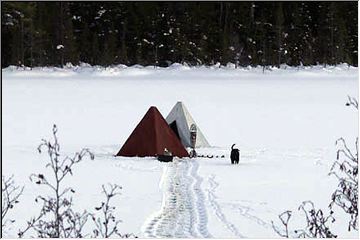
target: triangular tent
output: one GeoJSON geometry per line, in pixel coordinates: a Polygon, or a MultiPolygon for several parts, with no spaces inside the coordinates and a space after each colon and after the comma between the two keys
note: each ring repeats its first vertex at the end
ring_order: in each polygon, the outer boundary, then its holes
{"type": "Polygon", "coordinates": [[[189,112],[185,106],[182,102],[177,102],[176,104],[170,112],[166,119],[167,122],[171,128],[179,138],[184,146],[187,147],[191,147],[190,138],[190,128],[192,124],[196,125],[197,131],[196,143],[195,147],[210,147],[210,145],[197,125],[195,123],[189,112]]]}
{"type": "Polygon", "coordinates": [[[137,156],[141,157],[163,155],[165,147],[168,151],[172,152],[173,156],[184,157],[188,157],[188,153],[176,135],[173,131],[168,125],[157,108],[152,106],[149,109],[138,125],[136,127],[125,143],[117,154],[117,156],[137,156]]]}

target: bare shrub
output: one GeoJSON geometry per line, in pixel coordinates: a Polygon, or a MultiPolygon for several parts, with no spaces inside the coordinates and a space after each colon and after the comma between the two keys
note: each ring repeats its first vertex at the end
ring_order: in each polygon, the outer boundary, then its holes
{"type": "Polygon", "coordinates": [[[85,148],[75,154],[71,157],[66,156],[61,159],[60,148],[57,136],[57,128],[54,124],[52,131],[54,140],[51,142],[43,139],[38,148],[39,154],[45,149],[49,157],[49,161],[45,166],[51,169],[52,177],[52,181],[49,180],[50,178],[41,173],[31,175],[30,180],[36,184],[45,186],[51,192],[50,196],[39,195],[34,201],[42,204],[40,212],[37,216],[32,218],[28,221],[25,229],[19,231],[18,236],[22,238],[27,231],[34,231],[39,238],[80,238],[92,235],[84,232],[84,227],[88,222],[90,216],[95,224],[92,237],[96,237],[107,238],[113,236],[117,236],[122,238],[137,237],[133,234],[122,234],[119,232],[118,225],[121,221],[116,219],[114,213],[115,207],[110,205],[110,200],[117,195],[120,195],[121,186],[115,185],[102,186],[105,198],[100,207],[95,208],[96,211],[101,211],[102,217],[96,218],[96,214],[92,214],[86,211],[80,213],[73,211],[73,204],[72,195],[76,191],[71,187],[63,187],[63,180],[68,176],[73,174],[73,167],[87,157],[94,160],[94,154],[85,148]]]}
{"type": "Polygon", "coordinates": [[[7,215],[14,207],[18,202],[19,204],[19,199],[23,192],[24,188],[24,187],[17,186],[12,176],[8,178],[4,176],[2,176],[2,214],[1,218],[2,222],[1,227],[2,227],[2,231],[10,224],[15,222],[15,220],[13,219],[7,219],[7,215]]]}
{"type": "Polygon", "coordinates": [[[333,212],[331,210],[328,215],[324,215],[323,210],[319,209],[315,209],[314,204],[310,201],[305,201],[299,206],[299,210],[301,210],[305,213],[307,225],[304,229],[294,231],[295,234],[298,234],[298,237],[311,238],[335,238],[338,236],[331,232],[328,223],[334,223],[336,219],[332,216],[333,212]]]}
{"type": "Polygon", "coordinates": [[[282,231],[278,229],[275,225],[273,221],[272,222],[272,226],[274,230],[278,235],[282,237],[289,238],[289,222],[293,212],[288,210],[278,215],[278,219],[279,218],[281,222],[284,227],[284,230],[282,231]]]}
{"type": "Polygon", "coordinates": [[[51,192],[50,196],[39,195],[35,200],[37,202],[41,202],[42,207],[38,216],[31,219],[27,222],[27,227],[23,230],[18,232],[18,236],[22,237],[24,233],[31,229],[35,231],[38,237],[57,238],[61,237],[68,238],[73,238],[84,237],[82,233],[82,229],[88,218],[88,212],[78,213],[72,210],[72,205],[73,206],[71,194],[75,193],[74,189],[70,187],[63,187],[63,181],[67,175],[72,175],[73,166],[81,161],[86,157],[94,160],[94,156],[86,147],[79,152],[75,153],[73,157],[67,157],[61,158],[60,147],[57,136],[57,128],[54,124],[52,131],[54,140],[53,142],[43,139],[38,148],[40,154],[44,148],[47,153],[50,161],[45,165],[51,169],[54,181],[50,181],[48,177],[43,174],[32,174],[29,179],[36,184],[46,186],[51,192]]]}
{"type": "MultiPolygon", "coordinates": [[[[339,146],[336,159],[331,168],[329,175],[334,175],[339,181],[337,189],[333,193],[331,197],[331,202],[328,206],[332,209],[334,209],[334,206],[339,206],[344,212],[348,214],[350,218],[348,226],[348,231],[354,230],[358,230],[358,162],[358,136],[355,141],[355,150],[351,150],[347,144],[345,139],[341,138],[336,141],[336,145],[339,146]]],[[[356,99],[348,97],[348,101],[345,105],[355,107],[358,111],[358,103],[356,99]]]]}
{"type": "Polygon", "coordinates": [[[132,234],[121,234],[119,231],[118,224],[121,223],[121,220],[117,220],[114,214],[115,206],[111,206],[110,203],[111,199],[117,195],[120,195],[121,186],[114,184],[108,184],[108,186],[102,185],[102,192],[105,196],[105,201],[103,201],[99,207],[95,207],[95,210],[101,214],[101,217],[96,217],[96,214],[92,214],[92,219],[95,225],[95,229],[93,231],[93,237],[110,238],[108,237],[117,236],[122,238],[137,237],[132,234]]]}
{"type": "MultiPolygon", "coordinates": [[[[351,150],[347,144],[344,138],[340,138],[335,142],[338,147],[336,159],[331,168],[329,175],[334,175],[339,181],[337,188],[331,196],[331,201],[329,205],[330,211],[329,215],[325,216],[323,210],[319,209],[315,209],[314,204],[310,201],[306,201],[301,204],[299,208],[301,210],[305,213],[307,225],[304,229],[294,230],[294,237],[301,238],[299,237],[334,238],[338,237],[331,232],[328,226],[328,222],[335,222],[333,215],[334,206],[339,206],[344,212],[348,214],[350,218],[348,226],[348,231],[354,230],[358,231],[358,136],[355,141],[355,150],[351,150]]],[[[278,216],[285,230],[281,231],[272,223],[274,230],[279,236],[289,238],[289,231],[288,224],[291,217],[291,211],[285,211],[278,216]]],[[[358,101],[354,98],[348,96],[348,101],[345,106],[351,106],[358,110],[358,101]]]]}
{"type": "Polygon", "coordinates": [[[298,210],[300,210],[305,214],[306,218],[306,225],[303,229],[289,230],[289,222],[292,216],[292,211],[286,211],[282,213],[278,216],[283,226],[283,230],[278,229],[272,221],[272,225],[274,230],[279,236],[287,238],[336,238],[337,236],[330,231],[328,224],[330,223],[334,223],[335,221],[334,217],[332,216],[333,212],[331,210],[328,215],[324,215],[323,210],[315,208],[314,204],[310,201],[305,201],[299,206],[298,210]]]}

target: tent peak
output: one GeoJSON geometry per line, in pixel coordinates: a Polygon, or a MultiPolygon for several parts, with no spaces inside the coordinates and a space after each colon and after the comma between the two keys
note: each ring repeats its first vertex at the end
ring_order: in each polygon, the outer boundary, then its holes
{"type": "Polygon", "coordinates": [[[210,147],[210,144],[208,143],[200,129],[193,119],[191,115],[183,103],[184,102],[178,101],[172,109],[166,118],[167,123],[168,123],[173,130],[178,136],[185,147],[190,147],[192,146],[190,140],[190,128],[193,123],[197,126],[197,134],[196,147],[210,147]]]}
{"type": "Polygon", "coordinates": [[[148,111],[150,110],[154,110],[158,111],[159,110],[155,107],[157,106],[151,106],[148,111]]]}

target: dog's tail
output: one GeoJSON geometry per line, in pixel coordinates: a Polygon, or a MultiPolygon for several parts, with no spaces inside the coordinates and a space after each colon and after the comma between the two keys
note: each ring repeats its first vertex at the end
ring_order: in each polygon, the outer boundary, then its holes
{"type": "Polygon", "coordinates": [[[234,143],[231,147],[232,151],[234,149],[232,148],[236,145],[234,143]]]}

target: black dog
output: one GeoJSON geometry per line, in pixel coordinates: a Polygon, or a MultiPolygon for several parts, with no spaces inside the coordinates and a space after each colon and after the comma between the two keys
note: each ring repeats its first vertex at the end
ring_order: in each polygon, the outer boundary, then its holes
{"type": "Polygon", "coordinates": [[[238,164],[239,162],[240,155],[239,150],[239,149],[234,148],[235,144],[233,144],[231,148],[231,154],[230,156],[231,160],[231,164],[238,164]]]}

